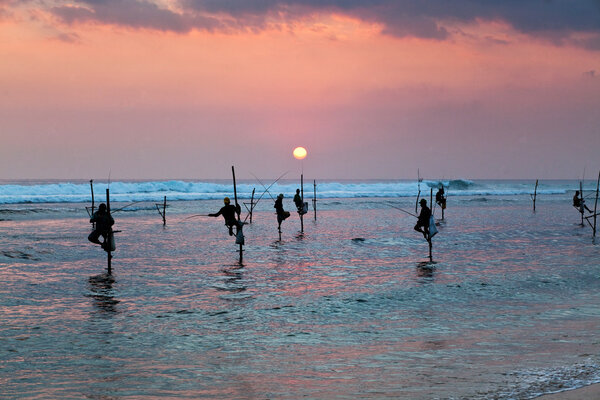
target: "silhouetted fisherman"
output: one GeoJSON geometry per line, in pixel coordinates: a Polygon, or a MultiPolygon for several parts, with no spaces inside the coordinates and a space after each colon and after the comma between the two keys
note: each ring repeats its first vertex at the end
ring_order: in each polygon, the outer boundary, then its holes
{"type": "Polygon", "coordinates": [[[101,203],[97,211],[93,213],[92,217],[90,219],[90,223],[95,223],[95,228],[88,237],[88,240],[93,243],[100,244],[103,249],[107,250],[110,246],[107,240],[111,230],[112,225],[114,225],[114,220],[110,214],[108,213],[106,204],[101,203]],[[100,236],[102,236],[104,240],[103,242],[98,241],[100,236]]]}
{"type": "Polygon", "coordinates": [[[237,219],[236,214],[241,212],[241,208],[239,205],[235,206],[230,204],[230,199],[226,196],[223,201],[225,205],[215,214],[208,214],[209,217],[217,217],[220,215],[222,215],[225,221],[225,225],[228,227],[230,236],[234,236],[233,229],[234,226],[239,228],[241,224],[237,219]]]}
{"type": "Polygon", "coordinates": [[[417,223],[414,227],[414,230],[422,233],[427,241],[429,239],[429,231],[430,221],[432,214],[430,209],[427,205],[427,201],[424,199],[420,200],[421,211],[418,217],[417,223]]]}
{"type": "Polygon", "coordinates": [[[441,186],[436,194],[436,203],[443,209],[447,208],[446,207],[446,201],[445,192],[443,186],[441,186]]]}
{"type": "Polygon", "coordinates": [[[293,199],[294,203],[295,204],[297,208],[297,212],[301,215],[305,214],[305,208],[303,200],[300,194],[300,189],[296,189],[296,193],[293,199]]]}
{"type": "Polygon", "coordinates": [[[576,191],[574,196],[573,199],[573,206],[576,207],[583,215],[584,209],[585,208],[589,213],[593,212],[585,205],[585,201],[581,195],[580,197],[580,192],[576,191]]]}
{"type": "Polygon", "coordinates": [[[283,207],[283,200],[284,196],[283,194],[279,194],[275,202],[274,207],[276,209],[278,225],[278,228],[280,231],[281,227],[281,223],[290,216],[289,212],[284,210],[283,207]]]}

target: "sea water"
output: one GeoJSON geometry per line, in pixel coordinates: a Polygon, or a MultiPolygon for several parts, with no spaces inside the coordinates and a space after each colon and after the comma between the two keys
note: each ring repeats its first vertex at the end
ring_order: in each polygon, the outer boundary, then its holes
{"type": "MultiPolygon", "coordinates": [[[[0,193],[0,398],[129,399],[183,398],[194,399],[524,399],[600,381],[600,247],[594,243],[590,226],[580,226],[581,216],[570,204],[578,182],[556,181],[539,184],[535,214],[532,209],[533,183],[525,181],[451,181],[443,222],[440,208],[434,208],[439,232],[433,239],[432,262],[428,262],[428,246],[421,234],[413,230],[416,192],[427,199],[438,182],[317,182],[317,211],[304,215],[304,233],[290,198],[298,184],[292,181],[274,184],[270,191],[287,193],[284,205],[293,215],[283,223],[280,241],[271,194],[265,193],[254,211],[251,224],[244,225],[245,243],[241,265],[235,238],[229,236],[222,219],[198,216],[219,210],[224,195],[233,196],[228,182],[112,182],[110,188],[117,248],[112,261],[112,276],[107,275],[106,253],[88,241],[88,182],[1,182],[0,193]],[[166,194],[168,203],[165,227],[156,207],[166,194]]],[[[251,182],[240,182],[240,203],[247,203],[255,186],[257,199],[265,189],[251,182]]],[[[96,184],[96,204],[104,199],[105,185],[96,184]]],[[[305,185],[305,197],[310,203],[314,187],[305,185]]],[[[586,196],[596,183],[586,182],[586,196]]]]}

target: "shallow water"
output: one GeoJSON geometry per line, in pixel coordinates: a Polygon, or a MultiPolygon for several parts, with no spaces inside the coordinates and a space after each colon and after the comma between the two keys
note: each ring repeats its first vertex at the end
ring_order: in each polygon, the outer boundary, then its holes
{"type": "MultiPolygon", "coordinates": [[[[150,202],[115,214],[117,234],[112,277],[106,276],[106,254],[85,240],[90,229],[83,204],[3,205],[0,209],[0,398],[63,398],[126,399],[155,398],[314,399],[399,398],[422,399],[523,399],[600,380],[600,308],[600,247],[592,243],[591,228],[578,226],[579,217],[566,194],[539,198],[535,215],[526,196],[449,197],[445,221],[440,223],[433,247],[434,263],[427,263],[427,243],[412,228],[414,218],[389,207],[387,199],[328,199],[320,201],[316,222],[311,212],[305,216],[303,235],[295,212],[284,224],[280,242],[270,200],[261,202],[252,224],[245,227],[246,242],[243,265],[239,265],[237,248],[220,219],[187,216],[218,210],[218,201],[173,202],[168,210],[166,228],[150,202]]],[[[392,203],[414,212],[414,199],[394,199],[392,203]]]]}

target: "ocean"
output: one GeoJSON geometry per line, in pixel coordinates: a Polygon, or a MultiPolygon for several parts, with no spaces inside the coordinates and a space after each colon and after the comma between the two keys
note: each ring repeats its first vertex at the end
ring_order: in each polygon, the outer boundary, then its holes
{"type": "MultiPolygon", "coordinates": [[[[91,202],[89,181],[0,181],[0,399],[527,399],[600,381],[600,248],[571,202],[579,181],[539,181],[535,213],[531,202],[535,181],[483,181],[460,179],[443,181],[449,195],[443,221],[439,207],[434,207],[439,232],[433,239],[433,262],[429,262],[427,242],[413,228],[417,190],[427,201],[439,181],[316,181],[316,216],[313,210],[313,180],[304,181],[304,195],[310,206],[302,225],[291,200],[299,181],[280,180],[267,191],[256,181],[238,181],[238,194],[245,218],[253,189],[259,201],[250,223],[244,226],[245,246],[241,265],[235,238],[229,236],[222,219],[201,216],[219,210],[224,196],[234,197],[230,181],[135,181],[110,183],[110,202],[117,232],[111,275],[107,275],[107,253],[86,240],[91,229],[87,209],[91,202]],[[280,241],[272,197],[285,193],[284,206],[293,215],[283,223],[280,241]],[[168,203],[165,226],[156,206],[166,195],[168,203]]],[[[594,207],[596,182],[584,182],[587,206],[594,207]]],[[[108,182],[94,182],[96,206],[104,200],[108,182]]]]}

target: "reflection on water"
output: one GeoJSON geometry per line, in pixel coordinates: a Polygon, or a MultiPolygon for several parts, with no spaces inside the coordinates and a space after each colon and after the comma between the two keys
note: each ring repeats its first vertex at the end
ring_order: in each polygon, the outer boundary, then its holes
{"type": "Polygon", "coordinates": [[[85,215],[54,215],[38,220],[0,221],[0,308],[0,398],[275,398],[280,399],[319,398],[528,398],[535,392],[525,378],[546,379],[543,371],[553,371],[553,381],[568,382],[576,369],[555,370],[557,365],[584,365],[586,381],[598,376],[598,330],[600,326],[598,248],[572,223],[573,215],[558,202],[546,202],[532,217],[528,198],[522,202],[450,202],[439,234],[434,239],[434,262],[418,262],[427,256],[427,245],[413,229],[413,217],[376,208],[380,202],[354,207],[351,200],[332,202],[319,215],[319,224],[305,224],[305,234],[299,235],[289,227],[275,243],[272,210],[255,210],[252,223],[245,227],[244,265],[236,264],[239,249],[215,220],[185,220],[187,216],[215,208],[212,202],[184,203],[189,210],[178,215],[175,202],[167,230],[151,210],[119,215],[115,226],[123,232],[113,259],[113,276],[98,274],[105,269],[105,254],[86,242],[89,227],[85,215]]]}
{"type": "Polygon", "coordinates": [[[87,296],[94,300],[94,305],[101,313],[117,313],[116,305],[120,302],[114,298],[112,286],[115,281],[112,275],[106,274],[102,274],[100,275],[92,276],[88,278],[90,292],[92,293],[87,296]]]}

